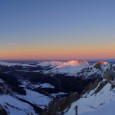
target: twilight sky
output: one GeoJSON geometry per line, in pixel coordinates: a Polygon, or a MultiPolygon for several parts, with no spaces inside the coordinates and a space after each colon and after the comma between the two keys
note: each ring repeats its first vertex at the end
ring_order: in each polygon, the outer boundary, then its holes
{"type": "Polygon", "coordinates": [[[115,0],[0,0],[0,59],[73,59],[78,58],[82,59],[107,58],[115,58],[115,0]]]}

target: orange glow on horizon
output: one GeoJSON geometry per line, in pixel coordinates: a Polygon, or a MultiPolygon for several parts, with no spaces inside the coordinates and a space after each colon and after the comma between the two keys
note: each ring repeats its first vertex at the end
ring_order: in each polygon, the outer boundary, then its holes
{"type": "Polygon", "coordinates": [[[68,52],[70,51],[66,52],[67,51],[59,51],[55,52],[49,51],[50,52],[45,51],[41,52],[38,51],[37,53],[37,51],[33,52],[34,51],[28,52],[30,51],[25,52],[27,51],[23,52],[14,52],[16,51],[9,52],[5,51],[7,52],[0,52],[2,55],[0,55],[0,59],[75,59],[73,58],[78,59],[76,58],[81,59],[79,58],[84,59],[99,59],[97,58],[103,59],[110,58],[108,59],[113,58],[115,57],[115,55],[112,51],[110,52],[103,51],[97,52],[96,51],[92,52],[88,51],[90,52],[84,51],[80,51],[78,52],[77,50],[75,51],[68,52]]]}
{"type": "Polygon", "coordinates": [[[113,52],[115,51],[114,44],[115,43],[107,45],[103,44],[98,45],[92,44],[93,45],[85,44],[80,45],[72,44],[74,45],[68,44],[56,44],[55,46],[55,44],[47,46],[36,46],[38,45],[32,46],[15,46],[18,48],[13,47],[4,49],[0,49],[0,59],[106,59],[115,58],[115,54],[113,52]]]}

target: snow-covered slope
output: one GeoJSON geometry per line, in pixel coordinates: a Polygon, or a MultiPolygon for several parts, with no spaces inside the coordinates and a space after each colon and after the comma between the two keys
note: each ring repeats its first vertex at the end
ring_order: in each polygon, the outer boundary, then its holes
{"type": "Polygon", "coordinates": [[[79,71],[76,72],[76,77],[80,76],[78,77],[88,78],[97,76],[98,77],[103,78],[105,74],[105,73],[110,72],[114,72],[115,71],[114,68],[115,65],[107,62],[96,62],[98,63],[91,64],[83,68],[79,71]]]}
{"type": "Polygon", "coordinates": [[[24,95],[16,95],[20,98],[26,100],[29,102],[32,102],[30,103],[34,104],[43,109],[47,106],[48,106],[49,103],[52,99],[47,96],[44,95],[34,91],[30,90],[27,89],[26,92],[28,94],[24,95]]]}
{"type": "Polygon", "coordinates": [[[31,106],[27,103],[25,103],[9,95],[0,95],[0,105],[3,106],[1,107],[5,109],[8,115],[26,115],[29,114],[27,115],[31,114],[36,115],[38,114],[36,113],[35,112],[32,106],[31,106]]]}
{"type": "MultiPolygon", "coordinates": [[[[79,100],[72,103],[70,108],[69,109],[65,111],[65,115],[76,115],[75,107],[77,106],[78,108],[78,115],[114,115],[115,111],[114,107],[113,107],[115,104],[115,88],[113,88],[112,90],[111,85],[110,83],[107,83],[99,92],[95,93],[96,89],[101,85],[99,84],[95,89],[90,91],[90,92],[83,95],[79,100]]],[[[105,82],[105,80],[101,81],[104,82],[105,82]]]]}
{"type": "Polygon", "coordinates": [[[1,111],[3,111],[9,115],[37,115],[46,107],[47,107],[50,102],[51,100],[52,102],[52,98],[45,95],[46,94],[41,94],[38,92],[33,91],[30,89],[26,89],[26,87],[22,88],[23,87],[18,86],[17,81],[15,81],[16,83],[17,84],[13,83],[12,78],[10,79],[12,80],[6,78],[6,76],[10,77],[12,77],[4,74],[1,74],[0,77],[3,76],[5,76],[1,78],[3,79],[0,78],[0,115],[2,115],[1,111]]]}

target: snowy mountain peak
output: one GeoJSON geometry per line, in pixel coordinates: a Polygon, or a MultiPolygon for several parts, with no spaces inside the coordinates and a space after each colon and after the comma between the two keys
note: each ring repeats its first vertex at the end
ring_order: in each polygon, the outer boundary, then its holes
{"type": "Polygon", "coordinates": [[[76,66],[90,64],[88,62],[80,60],[72,60],[70,61],[64,62],[60,65],[58,67],[73,66],[76,66]]]}
{"type": "Polygon", "coordinates": [[[109,63],[110,62],[101,61],[99,62],[97,62],[97,64],[102,65],[108,65],[109,63]]]}

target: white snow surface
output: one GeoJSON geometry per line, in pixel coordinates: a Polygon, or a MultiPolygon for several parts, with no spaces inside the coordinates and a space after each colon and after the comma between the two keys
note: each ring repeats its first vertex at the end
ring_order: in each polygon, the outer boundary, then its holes
{"type": "Polygon", "coordinates": [[[114,107],[115,105],[115,89],[111,89],[111,84],[109,83],[107,84],[105,84],[107,85],[103,87],[105,88],[100,89],[102,90],[97,93],[98,94],[94,94],[93,95],[94,91],[93,89],[89,94],[84,95],[87,97],[84,97],[84,96],[77,101],[73,102],[71,106],[67,111],[66,109],[65,115],[76,115],[75,111],[75,107],[78,106],[78,115],[114,115],[115,111],[114,107]]]}
{"type": "Polygon", "coordinates": [[[27,81],[21,81],[22,84],[20,86],[25,88],[29,86],[29,87],[33,89],[36,88],[56,88],[54,86],[48,83],[42,83],[32,84],[31,82],[27,81]]]}
{"type": "Polygon", "coordinates": [[[41,84],[35,84],[33,85],[32,83],[31,87],[32,89],[37,88],[54,88],[54,86],[48,83],[45,83],[41,84]]]}
{"type": "Polygon", "coordinates": [[[54,86],[48,83],[42,83],[44,84],[39,84],[39,87],[46,88],[54,88],[54,86]]]}
{"type": "Polygon", "coordinates": [[[30,102],[40,107],[41,108],[45,108],[47,106],[49,105],[47,104],[51,103],[49,102],[53,100],[49,97],[44,95],[37,92],[26,89],[26,93],[28,93],[24,96],[20,95],[17,95],[17,96],[30,102]]]}
{"type": "Polygon", "coordinates": [[[29,105],[29,104],[22,101],[21,102],[18,98],[25,100],[43,109],[50,103],[51,100],[52,102],[52,98],[49,97],[34,91],[28,90],[26,88],[26,95],[23,95],[15,94],[11,96],[12,95],[3,94],[5,95],[0,95],[0,106],[6,110],[8,114],[9,115],[39,115],[35,113],[35,111],[32,106],[29,105]],[[16,97],[17,97],[18,97],[17,99],[16,97]]]}
{"type": "Polygon", "coordinates": [[[30,104],[24,103],[13,97],[9,95],[0,95],[0,106],[1,104],[4,109],[5,107],[8,113],[8,115],[28,115],[26,114],[30,115],[28,114],[38,115],[34,112],[33,108],[29,105],[30,104]]]}

